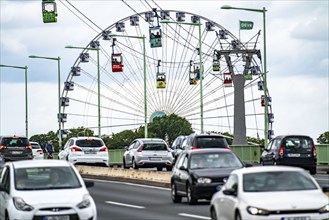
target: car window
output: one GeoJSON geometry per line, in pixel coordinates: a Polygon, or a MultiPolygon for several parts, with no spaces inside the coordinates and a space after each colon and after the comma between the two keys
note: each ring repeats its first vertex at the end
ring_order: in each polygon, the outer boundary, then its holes
{"type": "Polygon", "coordinates": [[[232,153],[226,152],[228,153],[210,153],[196,154],[191,156],[191,169],[202,169],[221,168],[241,168],[244,166],[243,165],[237,157],[232,153]]]}
{"type": "Polygon", "coordinates": [[[33,149],[40,149],[41,148],[38,144],[34,144],[32,143],[31,145],[33,149]]]}
{"type": "Polygon", "coordinates": [[[313,143],[311,139],[306,137],[288,137],[283,140],[283,146],[284,146],[286,151],[291,152],[310,152],[312,151],[313,143]]]}
{"type": "Polygon", "coordinates": [[[238,189],[238,179],[237,175],[233,174],[228,178],[228,179],[225,185],[225,189],[234,189],[236,192],[238,189]]]}
{"type": "Polygon", "coordinates": [[[182,166],[184,158],[186,157],[186,154],[182,154],[179,158],[178,156],[178,159],[176,163],[176,167],[178,168],[182,166]]]}
{"type": "Polygon", "coordinates": [[[10,137],[8,138],[3,138],[3,145],[6,146],[10,147],[13,146],[17,147],[21,146],[25,146],[29,145],[29,142],[27,138],[22,138],[10,137]]]}
{"type": "Polygon", "coordinates": [[[289,171],[279,171],[277,172],[264,172],[248,174],[243,174],[243,190],[246,192],[253,192],[276,191],[280,191],[309,190],[313,190],[318,188],[314,183],[310,177],[303,172],[289,171]]]}
{"type": "Polygon", "coordinates": [[[1,185],[3,185],[3,187],[9,191],[10,187],[10,176],[9,167],[7,166],[5,167],[4,167],[1,173],[0,180],[1,185]]]}
{"type": "Polygon", "coordinates": [[[143,145],[143,151],[146,150],[159,150],[164,151],[162,150],[167,150],[167,146],[163,143],[147,143],[143,145]]]}
{"type": "Polygon", "coordinates": [[[225,138],[219,137],[198,137],[197,140],[197,145],[195,145],[199,148],[227,148],[228,145],[225,138]]]}
{"type": "Polygon", "coordinates": [[[71,167],[34,167],[32,168],[19,168],[15,169],[15,188],[18,190],[40,190],[58,188],[77,188],[81,187],[80,181],[71,167]]]}
{"type": "Polygon", "coordinates": [[[102,147],[104,144],[102,140],[92,139],[85,139],[83,140],[78,140],[76,141],[76,145],[80,147],[102,147]]]}

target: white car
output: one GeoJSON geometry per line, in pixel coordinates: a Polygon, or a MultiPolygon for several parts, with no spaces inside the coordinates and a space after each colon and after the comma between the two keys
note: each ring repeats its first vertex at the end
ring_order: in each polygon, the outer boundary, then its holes
{"type": "Polygon", "coordinates": [[[328,191],[328,187],[321,188],[312,176],[303,169],[295,167],[275,166],[262,166],[235,170],[231,174],[226,183],[220,191],[213,195],[210,206],[211,219],[222,220],[239,220],[243,219],[250,220],[308,220],[329,219],[329,200],[324,191],[328,191]]]}
{"type": "Polygon", "coordinates": [[[34,160],[39,159],[44,159],[44,154],[43,150],[39,144],[38,142],[31,142],[30,140],[30,145],[32,146],[32,150],[33,158],[34,160]]]}
{"type": "Polygon", "coordinates": [[[53,219],[59,220],[78,219],[90,219],[97,220],[97,215],[96,206],[86,187],[93,186],[93,182],[84,181],[74,166],[65,161],[51,160],[24,160],[26,161],[8,162],[0,169],[0,219],[42,219],[46,220],[53,219]]]}
{"type": "Polygon", "coordinates": [[[68,140],[65,145],[63,149],[58,153],[58,159],[62,160],[66,160],[74,164],[100,164],[109,167],[109,157],[108,150],[102,139],[97,137],[73,137],[68,140]]]}

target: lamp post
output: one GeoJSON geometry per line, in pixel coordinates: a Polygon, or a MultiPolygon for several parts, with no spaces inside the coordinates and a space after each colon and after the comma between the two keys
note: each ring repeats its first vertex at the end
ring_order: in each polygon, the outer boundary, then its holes
{"type": "Polygon", "coordinates": [[[144,137],[147,138],[148,134],[147,114],[147,99],[146,92],[147,94],[146,79],[146,57],[145,40],[145,35],[141,36],[137,36],[121,35],[111,34],[108,36],[113,37],[124,37],[138,39],[143,40],[143,59],[144,83],[144,124],[145,128],[144,133],[144,137]]]}
{"type": "Polygon", "coordinates": [[[101,137],[101,118],[100,101],[100,70],[99,53],[100,48],[92,48],[80,47],[72,46],[68,45],[70,46],[65,46],[65,48],[72,49],[82,49],[93,50],[97,51],[97,73],[98,91],[98,137],[101,137]]]}
{"type": "Polygon", "coordinates": [[[59,57],[46,57],[40,56],[30,55],[29,58],[47,59],[48,60],[57,60],[58,64],[58,119],[59,139],[59,149],[62,145],[62,140],[61,123],[61,108],[60,91],[60,62],[61,58],[59,57]]]}
{"type": "MultiPolygon", "coordinates": [[[[28,137],[28,103],[27,86],[27,71],[28,67],[27,66],[21,67],[23,66],[16,66],[6,65],[0,64],[0,67],[4,67],[20,69],[25,69],[25,126],[26,124],[25,129],[27,139],[28,137]]],[[[1,129],[1,125],[0,123],[0,127],[1,129]]]]}
{"type": "Polygon", "coordinates": [[[261,9],[246,8],[234,7],[227,5],[225,5],[220,8],[222,9],[228,9],[243,10],[247,11],[258,12],[263,14],[263,35],[264,41],[263,39],[264,57],[264,102],[265,113],[264,118],[265,125],[264,134],[265,132],[264,139],[264,146],[267,146],[268,140],[268,109],[267,90],[267,73],[266,54],[266,29],[265,14],[267,11],[265,7],[264,7],[261,9]]]}
{"type": "Polygon", "coordinates": [[[203,114],[203,77],[202,58],[202,53],[201,30],[201,24],[200,22],[196,23],[180,22],[168,21],[164,20],[159,23],[171,24],[169,23],[176,24],[181,24],[194,26],[198,26],[199,28],[199,54],[200,78],[200,110],[201,128],[201,133],[205,132],[204,131],[203,114]]]}

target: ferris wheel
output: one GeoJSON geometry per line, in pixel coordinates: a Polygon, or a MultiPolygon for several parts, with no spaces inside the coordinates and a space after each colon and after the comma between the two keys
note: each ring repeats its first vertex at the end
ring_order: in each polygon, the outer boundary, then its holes
{"type": "Polygon", "coordinates": [[[246,136],[257,137],[262,136],[264,132],[264,107],[268,106],[269,137],[272,130],[273,115],[271,109],[271,99],[268,95],[265,101],[263,82],[263,75],[260,51],[256,48],[258,35],[246,43],[242,43],[228,30],[217,23],[202,16],[186,12],[171,10],[154,10],[132,15],[116,22],[95,36],[79,54],[68,75],[62,92],[60,120],[63,128],[83,127],[96,130],[101,127],[101,134],[110,134],[130,129],[136,129],[150,122],[157,116],[176,114],[187,119],[191,123],[194,130],[198,132],[216,131],[233,133],[238,122],[244,121],[246,136]],[[268,105],[263,105],[266,100],[268,105]],[[236,102],[241,102],[237,107],[236,102]]]}

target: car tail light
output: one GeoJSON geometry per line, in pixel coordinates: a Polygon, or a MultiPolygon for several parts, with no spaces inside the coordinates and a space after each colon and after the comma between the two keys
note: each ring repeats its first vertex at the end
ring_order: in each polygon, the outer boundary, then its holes
{"type": "Polygon", "coordinates": [[[101,147],[99,151],[102,152],[107,152],[108,151],[107,147],[102,147],[102,149],[101,147]]]}
{"type": "Polygon", "coordinates": [[[227,146],[228,151],[229,150],[233,150],[229,147],[231,146],[227,146]]]}
{"type": "Polygon", "coordinates": [[[141,145],[137,150],[137,152],[142,152],[143,146],[145,145],[141,145]]]}
{"type": "Polygon", "coordinates": [[[312,153],[313,151],[313,156],[316,157],[317,156],[316,147],[313,147],[312,153]]]}
{"type": "Polygon", "coordinates": [[[279,156],[282,157],[284,156],[284,152],[283,154],[284,149],[285,148],[281,147],[279,149],[279,156]]]}
{"type": "Polygon", "coordinates": [[[200,148],[192,146],[191,148],[192,150],[196,150],[200,149],[200,148]]]}
{"type": "Polygon", "coordinates": [[[37,150],[37,153],[43,154],[43,151],[41,150],[37,150]]]}
{"type": "Polygon", "coordinates": [[[70,149],[72,151],[70,152],[75,152],[82,151],[81,148],[75,146],[70,149]]]}
{"type": "Polygon", "coordinates": [[[9,147],[5,146],[0,146],[0,150],[3,149],[7,149],[9,147]]]}
{"type": "Polygon", "coordinates": [[[24,148],[32,150],[32,146],[27,146],[24,148]]]}

